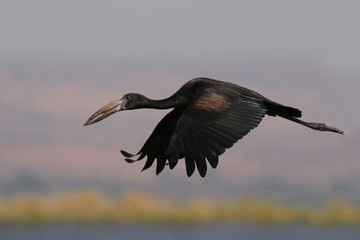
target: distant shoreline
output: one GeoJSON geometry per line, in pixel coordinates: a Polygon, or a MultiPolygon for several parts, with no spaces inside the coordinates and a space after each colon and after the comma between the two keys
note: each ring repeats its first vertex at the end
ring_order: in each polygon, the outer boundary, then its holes
{"type": "Polygon", "coordinates": [[[285,203],[281,201],[263,199],[255,197],[247,198],[240,198],[229,201],[219,202],[206,198],[191,199],[183,203],[172,203],[167,200],[157,198],[138,191],[131,191],[115,198],[111,198],[95,190],[75,192],[67,192],[50,195],[28,194],[21,194],[11,197],[0,197],[0,224],[46,224],[69,223],[99,224],[104,223],[122,223],[182,225],[194,224],[227,223],[284,224],[306,224],[318,226],[341,225],[360,225],[360,206],[343,201],[335,200],[330,200],[319,206],[301,206],[285,203]]]}

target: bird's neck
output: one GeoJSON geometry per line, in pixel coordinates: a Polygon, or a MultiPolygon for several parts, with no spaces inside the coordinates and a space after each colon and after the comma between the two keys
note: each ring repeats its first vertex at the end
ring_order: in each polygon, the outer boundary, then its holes
{"type": "Polygon", "coordinates": [[[169,98],[157,100],[149,99],[147,97],[147,100],[144,105],[143,108],[163,109],[167,109],[176,107],[181,105],[186,104],[189,102],[185,97],[174,94],[175,95],[170,96],[169,98]]]}

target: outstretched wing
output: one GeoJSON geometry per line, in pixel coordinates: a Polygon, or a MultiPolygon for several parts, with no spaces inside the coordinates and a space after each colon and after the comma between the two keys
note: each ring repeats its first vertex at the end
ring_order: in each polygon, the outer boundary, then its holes
{"type": "MultiPolygon", "coordinates": [[[[121,153],[126,157],[125,160],[130,163],[141,160],[147,155],[147,158],[144,166],[142,170],[145,170],[151,166],[157,158],[156,174],[159,174],[164,168],[169,157],[169,156],[165,154],[172,136],[174,132],[179,118],[183,111],[186,106],[181,106],[175,108],[166,115],[157,125],[139,152],[135,155],[122,150],[121,149],[121,153]],[[136,159],[130,159],[140,154],[140,156],[136,159]]],[[[171,169],[177,164],[170,164],[171,169]]]]}
{"type": "Polygon", "coordinates": [[[214,169],[218,163],[218,156],[224,153],[225,149],[230,147],[260,123],[266,112],[266,108],[260,95],[256,96],[246,93],[247,89],[228,89],[226,96],[222,91],[214,91],[214,89],[202,89],[195,97],[191,103],[184,111],[180,117],[166,153],[169,157],[170,165],[172,162],[176,163],[182,154],[185,158],[187,175],[190,177],[197,166],[199,172],[202,177],[206,176],[207,166],[206,159],[214,169]]]}
{"type": "Polygon", "coordinates": [[[158,124],[139,152],[135,155],[126,152],[122,150],[122,154],[126,157],[126,161],[130,163],[140,160],[147,156],[143,170],[148,168],[157,160],[156,174],[159,174],[164,168],[167,162],[171,169],[175,167],[179,159],[185,157],[187,175],[190,177],[193,173],[196,166],[202,178],[206,175],[207,167],[206,159],[214,169],[218,163],[218,156],[253,129],[260,123],[266,112],[262,97],[254,92],[243,88],[234,87],[234,85],[230,85],[225,89],[221,89],[205,88],[197,89],[197,93],[191,103],[187,105],[177,107],[167,114],[158,124]],[[140,155],[137,159],[133,159],[136,155],[140,155]]]}

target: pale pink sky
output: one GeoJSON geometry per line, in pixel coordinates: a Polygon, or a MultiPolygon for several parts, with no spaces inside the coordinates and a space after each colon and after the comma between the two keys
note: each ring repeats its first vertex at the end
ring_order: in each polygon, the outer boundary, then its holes
{"type": "Polygon", "coordinates": [[[243,185],[269,178],[327,186],[338,180],[349,182],[360,179],[359,149],[360,139],[360,109],[358,93],[360,89],[360,34],[357,30],[360,17],[355,10],[360,8],[358,2],[316,1],[223,1],[182,1],[178,4],[160,0],[141,4],[130,1],[62,1],[55,4],[40,0],[26,2],[26,7],[15,1],[6,1],[0,12],[0,29],[3,34],[0,44],[0,108],[1,112],[0,139],[0,189],[26,172],[43,179],[75,179],[100,181],[139,186],[159,183],[159,181],[174,181],[180,188],[194,181],[199,186],[217,182],[220,187],[233,184],[243,185]],[[199,75],[232,82],[252,89],[275,101],[302,109],[304,120],[324,122],[345,130],[346,136],[312,131],[306,128],[279,118],[265,117],[261,125],[224,154],[216,170],[210,170],[204,180],[197,175],[188,180],[182,164],[172,171],[165,169],[163,176],[155,176],[153,168],[140,173],[143,163],[127,164],[119,153],[120,148],[136,153],[166,111],[139,110],[119,113],[90,127],[83,127],[82,123],[95,111],[107,102],[128,92],[139,92],[151,98],[166,98],[188,80],[199,75]]]}

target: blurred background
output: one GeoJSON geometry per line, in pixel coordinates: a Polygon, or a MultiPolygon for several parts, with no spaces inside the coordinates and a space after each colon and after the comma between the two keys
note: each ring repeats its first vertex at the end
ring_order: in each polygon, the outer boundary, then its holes
{"type": "Polygon", "coordinates": [[[280,200],[292,204],[319,204],[339,198],[356,203],[360,203],[360,149],[360,107],[359,103],[360,77],[360,47],[359,16],[360,3],[356,1],[279,1],[251,0],[233,1],[167,1],[163,0],[145,1],[99,1],[79,0],[47,1],[43,0],[23,1],[3,0],[0,4],[0,167],[0,196],[4,199],[27,193],[43,196],[60,194],[65,192],[98,191],[107,198],[124,195],[134,191],[171,202],[181,203],[197,198],[218,202],[253,196],[280,200]],[[173,171],[167,168],[157,177],[154,168],[141,172],[143,161],[129,165],[123,159],[120,148],[133,153],[138,151],[167,110],[139,110],[118,113],[95,125],[83,128],[82,123],[102,105],[129,92],[138,92],[156,100],[168,97],[187,81],[202,76],[232,82],[256,91],[277,102],[303,110],[303,119],[307,121],[326,122],[345,131],[345,136],[314,131],[280,118],[265,117],[260,126],[222,155],[216,170],[211,169],[203,179],[197,173],[188,178],[182,161],[173,171]]]}

